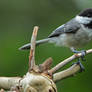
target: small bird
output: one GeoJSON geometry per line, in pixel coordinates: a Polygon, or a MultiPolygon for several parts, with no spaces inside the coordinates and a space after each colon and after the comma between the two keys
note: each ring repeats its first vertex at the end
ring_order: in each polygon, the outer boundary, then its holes
{"type": "MultiPolygon", "coordinates": [[[[57,28],[45,39],[40,40],[36,42],[36,45],[39,45],[47,42],[52,43],[56,43],[56,45],[67,47],[76,49],[86,45],[86,44],[92,40],[92,8],[88,8],[90,9],[86,9],[81,12],[76,16],[65,24],[62,25],[57,28]]],[[[19,48],[21,50],[25,50],[30,49],[30,43],[27,44],[19,48]]]]}
{"type": "MultiPolygon", "coordinates": [[[[85,51],[77,51],[76,49],[84,46],[92,40],[92,8],[87,8],[89,9],[86,9],[81,12],[72,19],[66,23],[60,26],[53,31],[46,39],[38,40],[36,43],[36,45],[39,45],[47,42],[52,43],[56,43],[56,45],[61,46],[67,47],[71,49],[74,53],[78,53],[82,52],[84,56],[85,52],[84,54],[85,51]]],[[[25,45],[18,49],[22,50],[25,50],[30,49],[31,44],[29,43],[25,45]]]]}

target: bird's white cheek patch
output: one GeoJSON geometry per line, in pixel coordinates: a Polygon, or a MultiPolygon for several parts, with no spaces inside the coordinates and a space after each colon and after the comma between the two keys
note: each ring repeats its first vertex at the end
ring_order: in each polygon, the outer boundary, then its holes
{"type": "Polygon", "coordinates": [[[75,18],[77,22],[84,24],[88,24],[91,20],[92,22],[92,18],[84,17],[80,16],[76,16],[75,18]]]}

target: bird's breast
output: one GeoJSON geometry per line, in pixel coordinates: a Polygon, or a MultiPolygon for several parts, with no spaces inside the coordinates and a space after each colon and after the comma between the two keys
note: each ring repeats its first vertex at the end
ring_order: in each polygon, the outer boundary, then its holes
{"type": "Polygon", "coordinates": [[[75,34],[67,34],[67,40],[68,46],[74,47],[77,48],[84,46],[89,42],[92,40],[92,30],[87,28],[83,28],[79,29],[75,34]]]}
{"type": "Polygon", "coordinates": [[[52,39],[48,42],[55,43],[57,43],[55,44],[59,46],[70,47],[68,48],[72,47],[77,48],[84,46],[89,42],[90,42],[91,39],[92,41],[92,30],[87,28],[81,28],[75,33],[64,33],[57,37],[50,38],[52,39]]]}

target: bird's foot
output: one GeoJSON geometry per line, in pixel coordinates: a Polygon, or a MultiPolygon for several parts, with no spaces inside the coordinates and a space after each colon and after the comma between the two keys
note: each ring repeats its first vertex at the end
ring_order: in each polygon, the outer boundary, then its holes
{"type": "Polygon", "coordinates": [[[81,59],[77,59],[79,60],[71,65],[76,64],[80,65],[80,72],[83,72],[85,69],[80,60],[81,59]]]}
{"type": "Polygon", "coordinates": [[[85,56],[86,54],[86,50],[83,50],[79,52],[83,55],[81,57],[82,61],[86,61],[85,56]]]}
{"type": "Polygon", "coordinates": [[[86,53],[86,51],[84,50],[78,51],[72,48],[72,50],[71,48],[72,52],[76,54],[81,53],[83,55],[81,57],[82,61],[86,61],[85,57],[86,53]]]}

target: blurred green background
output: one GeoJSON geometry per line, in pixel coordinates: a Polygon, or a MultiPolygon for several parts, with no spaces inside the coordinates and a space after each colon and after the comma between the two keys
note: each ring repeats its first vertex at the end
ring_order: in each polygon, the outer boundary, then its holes
{"type": "MultiPolygon", "coordinates": [[[[33,27],[36,25],[40,27],[40,30],[39,30],[37,39],[41,39],[46,37],[56,28],[62,24],[66,22],[72,18],[82,10],[86,8],[92,7],[92,0],[0,0],[0,76],[21,76],[25,74],[27,72],[28,68],[28,61],[29,51],[19,51],[18,48],[23,45],[29,42],[31,37],[33,27]]],[[[92,84],[91,86],[92,78],[92,54],[86,56],[86,62],[82,62],[85,67],[85,72],[79,73],[75,77],[69,78],[58,83],[57,84],[58,92],[90,92],[92,89],[92,84]]],[[[36,48],[36,63],[39,64],[49,57],[52,57],[53,59],[53,63],[52,67],[59,63],[61,61],[73,54],[72,53],[68,48],[61,47],[57,47],[52,44],[45,44],[36,48]]],[[[92,47],[92,43],[91,43],[86,46],[82,49],[88,49],[92,47]]],[[[64,69],[70,66],[73,63],[70,63],[70,64],[63,68],[64,69]]]]}

